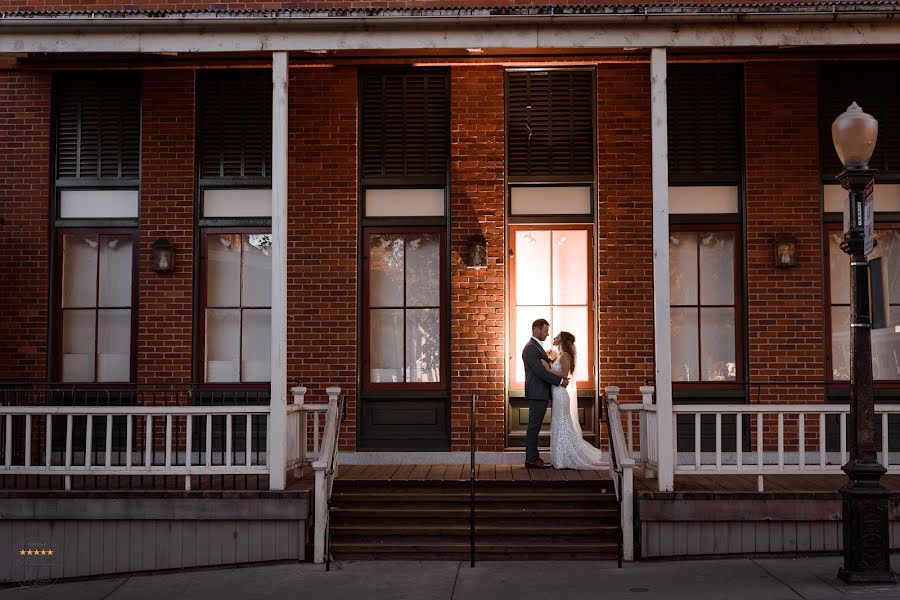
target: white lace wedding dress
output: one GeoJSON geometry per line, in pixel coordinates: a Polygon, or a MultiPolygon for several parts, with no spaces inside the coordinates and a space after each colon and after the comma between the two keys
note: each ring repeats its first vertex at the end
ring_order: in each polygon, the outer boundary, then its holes
{"type": "MultiPolygon", "coordinates": [[[[601,462],[601,451],[585,440],[578,419],[576,383],[574,377],[570,377],[568,387],[552,386],[551,425],[550,439],[551,451],[551,463],[555,469],[599,470],[607,468],[606,464],[601,462]]],[[[558,359],[552,366],[553,370],[560,372],[560,361],[558,359]]]]}

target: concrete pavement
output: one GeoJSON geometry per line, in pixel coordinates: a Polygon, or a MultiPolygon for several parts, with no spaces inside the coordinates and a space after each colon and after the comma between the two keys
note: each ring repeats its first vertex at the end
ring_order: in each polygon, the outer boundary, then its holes
{"type": "MultiPolygon", "coordinates": [[[[70,582],[59,581],[48,586],[0,588],[0,598],[54,600],[187,600],[191,599],[242,600],[281,598],[324,600],[594,600],[831,600],[864,598],[900,600],[900,587],[847,587],[835,577],[841,557],[815,557],[652,562],[629,564],[618,570],[614,562],[481,562],[471,569],[468,563],[421,561],[338,562],[326,573],[323,566],[304,563],[107,578],[70,582]]],[[[900,571],[900,555],[893,556],[894,572],[900,571]]]]}

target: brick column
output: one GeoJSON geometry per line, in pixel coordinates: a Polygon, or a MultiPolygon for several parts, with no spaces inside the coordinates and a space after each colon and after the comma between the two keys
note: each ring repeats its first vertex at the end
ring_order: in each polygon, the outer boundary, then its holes
{"type": "MultiPolygon", "coordinates": [[[[745,69],[747,243],[750,381],[823,381],[824,359],[821,212],[818,149],[816,67],[814,63],[749,63],[745,69]],[[793,233],[797,239],[798,266],[791,269],[774,268],[773,240],[777,233],[793,233]]],[[[800,388],[768,388],[759,398],[763,401],[800,402],[822,401],[822,389],[819,385],[800,388]]]]}
{"type": "Polygon", "coordinates": [[[598,280],[599,382],[601,389],[612,384],[620,387],[619,402],[641,402],[639,386],[654,376],[653,283],[650,82],[650,69],[646,63],[621,65],[600,65],[597,72],[598,109],[597,114],[599,183],[598,280]]]}
{"type": "Polygon", "coordinates": [[[144,74],[142,113],[139,283],[138,383],[173,383],[187,385],[192,381],[192,338],[195,172],[194,140],[195,120],[194,71],[149,71],[144,74]],[[167,237],[176,250],[176,271],[170,275],[153,272],[151,245],[158,237],[167,237]]]}
{"type": "Polygon", "coordinates": [[[0,189],[3,198],[0,215],[6,222],[0,226],[0,294],[0,378],[12,380],[42,380],[46,376],[47,354],[50,215],[51,133],[51,75],[3,70],[0,74],[0,189]]]}
{"type": "Polygon", "coordinates": [[[451,68],[451,256],[450,279],[451,301],[450,311],[451,351],[451,449],[456,452],[469,450],[469,418],[471,410],[471,394],[478,394],[476,422],[476,444],[479,451],[503,450],[505,437],[504,284],[505,253],[504,218],[504,74],[503,68],[471,66],[451,68]],[[477,270],[466,267],[463,260],[468,237],[480,233],[487,239],[488,268],[477,270]]]}
{"type": "Polygon", "coordinates": [[[307,388],[307,402],[326,402],[325,387],[339,385],[348,398],[347,418],[341,433],[341,449],[354,450],[356,436],[357,326],[357,205],[357,73],[355,68],[291,69],[289,86],[288,191],[288,381],[291,387],[300,379],[307,388]]]}

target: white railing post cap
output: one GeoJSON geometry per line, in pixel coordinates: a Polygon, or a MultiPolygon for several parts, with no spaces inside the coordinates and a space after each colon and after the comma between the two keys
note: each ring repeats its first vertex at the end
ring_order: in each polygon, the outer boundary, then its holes
{"type": "Polygon", "coordinates": [[[326,393],[329,395],[339,395],[341,391],[341,387],[337,386],[331,386],[326,388],[326,393]]]}
{"type": "Polygon", "coordinates": [[[293,403],[299,405],[304,403],[304,400],[307,389],[305,386],[297,386],[289,389],[292,393],[293,397],[293,403]]]}
{"type": "Polygon", "coordinates": [[[653,386],[646,385],[644,386],[640,386],[639,390],[641,394],[651,394],[655,391],[655,387],[653,386]]]}
{"type": "Polygon", "coordinates": [[[616,386],[608,386],[604,389],[609,395],[614,396],[618,395],[619,391],[620,391],[620,387],[616,386]]]}

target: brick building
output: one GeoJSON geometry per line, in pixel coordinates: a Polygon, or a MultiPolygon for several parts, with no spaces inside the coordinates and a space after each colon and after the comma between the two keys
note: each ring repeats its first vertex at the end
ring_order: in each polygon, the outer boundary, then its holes
{"type": "MultiPolygon", "coordinates": [[[[297,383],[322,400],[327,386],[339,386],[348,399],[340,446],[348,455],[372,452],[428,452],[433,461],[468,452],[473,393],[477,449],[487,461],[521,446],[526,422],[519,355],[532,319],[543,316],[578,338],[579,415],[587,438],[604,445],[597,421],[603,388],[618,385],[622,401],[638,402],[642,385],[655,385],[661,430],[676,420],[677,444],[693,444],[694,422],[672,417],[678,402],[823,403],[847,397],[849,330],[848,265],[837,244],[843,206],[829,124],[853,99],[879,120],[876,254],[873,342],[878,393],[889,399],[900,389],[895,275],[900,276],[900,70],[893,3],[625,4],[483,3],[347,2],[146,3],[0,1],[0,184],[4,235],[0,244],[0,375],[10,389],[31,389],[39,401],[98,401],[112,393],[131,402],[214,402],[238,395],[272,405],[276,429],[297,383]],[[796,242],[796,267],[779,269],[775,240],[781,234],[796,242]],[[154,244],[174,247],[174,269],[156,270],[154,244]],[[486,243],[485,263],[470,264],[470,246],[486,243]]],[[[216,420],[210,444],[283,443],[285,436],[248,417],[226,428],[216,420]]],[[[702,444],[721,426],[733,445],[737,421],[726,416],[720,424],[702,420],[702,444]]],[[[46,437],[36,421],[31,464],[43,461],[46,437]]],[[[55,425],[49,452],[65,451],[64,427],[55,425]]],[[[124,421],[112,420],[114,444],[125,444],[124,421]]],[[[17,441],[6,464],[27,464],[17,441]]],[[[93,426],[93,449],[103,447],[103,427],[93,426]]],[[[76,423],[73,434],[82,448],[90,434],[76,423]]],[[[173,436],[187,436],[191,425],[177,419],[173,436]]],[[[837,422],[827,421],[825,437],[837,436],[837,422]]],[[[158,422],[157,443],[167,434],[158,422]]]]}

